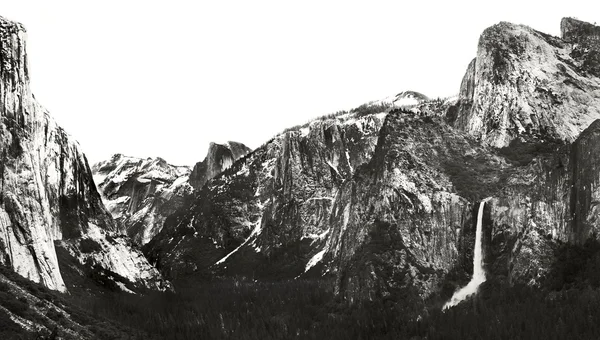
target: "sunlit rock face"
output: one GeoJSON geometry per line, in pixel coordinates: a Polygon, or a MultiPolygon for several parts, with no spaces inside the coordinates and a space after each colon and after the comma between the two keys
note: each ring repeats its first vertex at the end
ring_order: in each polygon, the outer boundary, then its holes
{"type": "MultiPolygon", "coordinates": [[[[59,243],[83,261],[81,254],[81,241],[94,235],[109,235],[118,232],[115,223],[104,207],[94,184],[87,160],[77,144],[57,125],[44,108],[40,106],[31,94],[27,61],[25,29],[19,24],[0,18],[0,219],[0,262],[11,267],[20,274],[53,289],[64,291],[66,287],[60,272],[54,242],[59,243]]],[[[137,250],[125,243],[116,251],[103,236],[98,236],[99,241],[108,244],[85,256],[94,264],[99,264],[109,270],[130,278],[143,286],[164,288],[168,286],[137,250]],[[126,262],[132,264],[127,266],[117,265],[126,262]]]]}
{"type": "Polygon", "coordinates": [[[168,218],[162,232],[144,248],[145,253],[166,274],[173,277],[192,272],[212,272],[253,277],[295,277],[302,274],[316,264],[330,230],[331,210],[342,183],[349,180],[359,168],[369,161],[374,151],[386,112],[372,114],[350,113],[316,120],[304,126],[293,128],[279,135],[237,161],[228,169],[205,184],[189,204],[168,218]]]}
{"type": "Polygon", "coordinates": [[[209,180],[213,178],[231,166],[235,161],[249,153],[252,150],[244,145],[245,144],[230,141],[224,144],[210,143],[209,149],[205,158],[202,162],[198,162],[194,167],[189,180],[190,184],[195,188],[199,190],[209,180]]]}
{"type": "Polygon", "coordinates": [[[586,23],[582,24],[571,19],[564,19],[562,25],[564,39],[553,37],[524,26],[503,22],[486,29],[479,40],[477,56],[469,66],[462,84],[457,107],[458,113],[452,122],[454,126],[474,136],[486,144],[496,147],[508,146],[511,141],[520,135],[547,136],[573,142],[582,131],[596,119],[600,118],[600,82],[597,59],[598,51],[597,27],[586,23]]]}
{"type": "Polygon", "coordinates": [[[597,234],[598,212],[594,203],[598,170],[596,151],[598,147],[597,132],[600,92],[597,65],[599,27],[566,17],[561,23],[562,39],[551,37],[524,26],[502,23],[485,30],[480,40],[477,58],[471,63],[463,80],[459,99],[449,119],[454,126],[469,133],[488,145],[500,147],[507,153],[518,156],[516,165],[507,176],[507,184],[489,203],[487,251],[488,265],[493,274],[512,283],[519,282],[535,285],[542,285],[554,261],[554,251],[560,243],[580,244],[597,234]],[[529,154],[534,160],[522,163],[522,156],[529,154]]]}
{"type": "Polygon", "coordinates": [[[116,154],[109,160],[97,163],[92,166],[92,172],[99,191],[108,210],[116,221],[120,229],[139,245],[146,244],[160,231],[167,216],[171,214],[182,205],[185,196],[191,194],[193,190],[189,183],[190,168],[185,166],[175,166],[167,163],[163,158],[151,158],[143,159],[116,154]]]}

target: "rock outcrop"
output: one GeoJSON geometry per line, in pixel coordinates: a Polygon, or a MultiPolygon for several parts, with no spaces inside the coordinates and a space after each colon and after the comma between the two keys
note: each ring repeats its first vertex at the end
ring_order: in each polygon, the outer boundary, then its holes
{"type": "Polygon", "coordinates": [[[600,77],[600,27],[572,18],[564,18],[561,22],[561,35],[563,40],[570,44],[571,48],[570,56],[576,61],[576,66],[585,73],[600,77]]]}
{"type": "Polygon", "coordinates": [[[0,18],[0,228],[0,262],[12,268],[19,274],[53,289],[64,291],[66,287],[60,270],[55,247],[55,243],[68,250],[70,254],[91,266],[96,265],[130,279],[141,286],[162,289],[169,286],[139,253],[126,242],[110,241],[109,236],[117,232],[116,224],[106,210],[95,187],[87,160],[77,144],[57,125],[47,112],[34,98],[30,90],[26,48],[25,29],[19,24],[0,18]],[[89,248],[82,245],[91,239],[97,246],[89,248]]]}
{"type": "Polygon", "coordinates": [[[167,216],[175,212],[183,203],[184,197],[191,194],[193,190],[189,183],[190,168],[185,166],[176,166],[169,164],[162,158],[149,159],[143,159],[116,154],[109,160],[97,163],[92,166],[93,175],[106,207],[116,221],[120,230],[126,234],[138,245],[146,244],[160,231],[167,216]]]}
{"type": "Polygon", "coordinates": [[[228,168],[237,160],[250,152],[252,150],[241,143],[230,141],[224,144],[210,143],[209,149],[205,158],[202,162],[198,162],[194,167],[192,172],[189,177],[189,182],[194,188],[199,190],[209,180],[213,178],[228,168]]]}
{"type": "Polygon", "coordinates": [[[486,144],[496,147],[508,146],[512,140],[522,135],[558,139],[573,142],[582,131],[596,119],[600,118],[600,81],[593,62],[594,49],[583,47],[579,41],[585,41],[586,46],[597,44],[595,29],[590,29],[590,35],[586,35],[587,30],[574,29],[573,21],[565,19],[562,25],[566,41],[534,30],[526,26],[503,22],[485,30],[479,41],[477,57],[469,66],[462,84],[458,105],[458,115],[451,120],[454,126],[476,137],[486,144]]]}

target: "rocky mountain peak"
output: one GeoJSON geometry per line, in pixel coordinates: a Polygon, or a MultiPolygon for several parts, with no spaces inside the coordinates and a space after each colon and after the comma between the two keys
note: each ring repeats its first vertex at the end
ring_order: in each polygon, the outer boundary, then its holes
{"type": "MultiPolygon", "coordinates": [[[[485,144],[497,147],[505,147],[518,136],[574,141],[580,133],[596,119],[600,117],[600,95],[600,80],[596,60],[600,60],[594,49],[575,46],[564,40],[537,31],[527,26],[502,22],[485,30],[480,37],[477,56],[469,66],[462,83],[458,104],[451,110],[458,113],[449,118],[453,125],[478,138],[485,144]]],[[[569,32],[574,30],[564,29],[569,32]]]]}
{"type": "Polygon", "coordinates": [[[250,152],[252,150],[242,143],[230,141],[229,142],[222,144],[211,142],[206,156],[202,162],[198,162],[194,167],[192,172],[190,175],[190,183],[194,188],[199,189],[209,180],[222,172],[233,164],[237,160],[250,152]]]}
{"type": "MultiPolygon", "coordinates": [[[[232,166],[219,175],[207,181],[178,211],[165,221],[165,228],[143,248],[148,257],[168,276],[175,277],[192,273],[226,272],[230,274],[269,277],[285,275],[296,277],[319,265],[324,253],[324,242],[330,231],[330,218],[340,185],[352,178],[356,171],[370,161],[378,143],[379,132],[386,119],[386,111],[391,105],[390,101],[384,101],[385,105],[380,102],[372,102],[350,112],[322,117],[303,125],[286,130],[247,155],[234,162],[232,166]],[[293,248],[293,256],[286,255],[293,248]]],[[[224,158],[232,158],[225,147],[212,146],[206,159],[193,170],[205,172],[224,158]]],[[[229,141],[228,146],[233,149],[233,143],[229,141]]]]}
{"type": "Polygon", "coordinates": [[[159,157],[144,159],[116,154],[109,160],[96,163],[92,167],[92,171],[99,190],[102,194],[105,205],[118,224],[120,229],[129,236],[137,243],[141,245],[146,243],[161,230],[164,219],[172,212],[184,195],[190,193],[192,189],[188,183],[190,168],[186,166],[177,166],[169,164],[166,160],[159,157]]]}
{"type": "Polygon", "coordinates": [[[566,17],[561,20],[561,38],[568,42],[578,42],[582,40],[594,40],[599,43],[600,39],[600,27],[590,23],[579,20],[574,18],[566,17]]]}

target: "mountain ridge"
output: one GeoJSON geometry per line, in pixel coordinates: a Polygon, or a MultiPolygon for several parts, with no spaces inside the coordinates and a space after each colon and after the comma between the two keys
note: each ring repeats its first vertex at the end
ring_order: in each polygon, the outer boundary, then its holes
{"type": "Polygon", "coordinates": [[[190,194],[193,189],[188,183],[191,170],[188,166],[176,166],[169,164],[162,158],[139,158],[115,154],[110,160],[98,162],[92,166],[92,173],[99,191],[108,210],[119,225],[120,230],[133,239],[137,244],[142,245],[146,243],[161,230],[165,216],[171,213],[183,198],[183,196],[190,194]]]}
{"type": "MultiPolygon", "coordinates": [[[[581,198],[569,199],[573,194],[570,185],[579,174],[577,166],[586,160],[572,153],[582,142],[581,133],[599,118],[600,80],[593,73],[583,73],[584,63],[569,53],[569,42],[542,33],[525,26],[503,22],[485,30],[480,38],[477,56],[469,65],[456,100],[428,100],[406,110],[373,103],[373,107],[386,117],[371,132],[374,142],[360,164],[339,168],[344,156],[333,153],[322,163],[343,178],[330,194],[308,197],[327,204],[310,216],[322,216],[322,227],[306,233],[319,236],[307,243],[293,226],[298,210],[292,200],[274,206],[275,193],[265,194],[265,184],[253,189],[252,194],[261,197],[255,208],[229,213],[240,221],[231,223],[220,211],[228,204],[212,202],[208,207],[201,194],[188,207],[170,217],[167,223],[176,227],[143,248],[146,253],[168,277],[208,270],[217,275],[252,275],[271,270],[292,278],[309,272],[334,278],[336,292],[351,302],[400,294],[408,290],[425,298],[435,293],[448,275],[458,272],[466,277],[470,270],[468,253],[474,243],[473,212],[479,200],[493,195],[484,210],[485,261],[495,279],[538,285],[549,272],[557,242],[581,243],[590,238],[594,229],[582,222],[572,223],[572,216],[588,214],[572,210],[581,198]],[[286,264],[273,261],[269,270],[258,263],[270,253],[289,260],[286,264]],[[229,249],[216,256],[211,247],[229,249]],[[537,183],[532,178],[544,179],[548,185],[537,183]]],[[[275,167],[271,175],[284,183],[282,190],[289,198],[302,197],[303,189],[294,186],[321,151],[289,143],[297,139],[293,129],[284,134],[284,164],[300,164],[299,171],[290,172],[290,180],[275,167]]],[[[207,182],[203,196],[242,190],[234,180],[236,175],[268,172],[266,157],[262,163],[234,163],[230,172],[207,182]]],[[[314,144],[326,144],[327,133],[312,135],[314,122],[298,129],[302,138],[311,138],[314,144]]],[[[374,112],[366,104],[355,111],[353,120],[373,117],[374,112]]],[[[257,199],[249,197],[233,194],[239,207],[257,199]]],[[[317,181],[309,184],[311,190],[323,191],[328,185],[317,181]]],[[[329,118],[341,125],[352,113],[329,118]]],[[[356,140],[346,132],[341,135],[342,144],[356,140]]],[[[585,182],[595,181],[593,175],[584,175],[585,182]]],[[[576,189],[590,185],[581,182],[576,189]]]]}
{"type": "Polygon", "coordinates": [[[200,189],[204,183],[229,168],[233,162],[248,153],[250,149],[241,143],[232,141],[222,144],[211,142],[207,155],[203,161],[196,164],[193,168],[185,166],[173,166],[160,157],[143,159],[116,154],[109,160],[98,162],[92,166],[92,171],[99,190],[108,209],[119,225],[119,228],[141,246],[147,243],[161,231],[167,216],[175,212],[194,191],[200,189]]]}
{"type": "Polygon", "coordinates": [[[209,180],[216,176],[228,168],[237,160],[252,151],[252,150],[245,145],[238,142],[229,141],[222,144],[212,142],[209,144],[209,148],[204,160],[195,164],[190,175],[190,185],[198,190],[209,180]]]}
{"type": "MultiPolygon", "coordinates": [[[[360,335],[399,338],[468,337],[458,331],[469,327],[468,317],[489,322],[496,335],[527,330],[529,335],[556,330],[555,337],[566,334],[563,318],[593,324],[595,305],[580,301],[598,301],[600,250],[600,155],[600,91],[596,60],[598,27],[568,17],[561,22],[561,39],[524,26],[502,22],[483,31],[475,59],[468,65],[457,99],[425,99],[406,106],[389,101],[376,101],[286,130],[252,151],[242,145],[211,143],[207,157],[192,168],[171,166],[161,158],[142,159],[118,155],[93,167],[109,209],[103,206],[84,156],[61,129],[32,120],[26,105],[38,105],[13,95],[12,85],[27,93],[21,71],[14,76],[4,74],[14,68],[0,68],[0,97],[6,99],[0,126],[0,143],[2,191],[0,209],[0,241],[28,238],[54,244],[62,274],[77,277],[92,276],[122,294],[136,291],[135,281],[148,288],[169,290],[157,271],[191,295],[158,295],[165,306],[144,305],[144,296],[130,300],[117,295],[126,313],[116,316],[141,321],[134,311],[144,310],[145,323],[173,319],[169,335],[209,334],[227,337],[259,333],[278,338],[310,336],[318,327],[340,331],[358,326],[360,335]],[[34,207],[41,191],[60,192],[73,183],[74,193],[66,189],[58,207],[48,203],[53,230],[28,236],[25,208],[34,207]],[[441,312],[453,292],[466,284],[474,269],[474,247],[479,241],[486,282],[465,302],[441,312]],[[133,228],[146,259],[132,245],[129,237],[116,233],[123,229],[108,216],[108,211],[144,223],[142,234],[133,228]],[[532,320],[541,305],[561,317],[555,323],[536,333],[523,320],[532,320]],[[59,166],[53,165],[54,155],[35,156],[53,145],[52,134],[58,135],[59,166]],[[530,313],[505,327],[507,309],[515,317],[519,308],[530,313]],[[292,291],[296,304],[310,308],[291,311],[285,298],[292,291]],[[35,185],[37,175],[54,166],[58,169],[35,185]],[[217,297],[192,300],[207,288],[217,297]],[[499,299],[515,304],[498,311],[499,299]],[[274,309],[253,309],[248,306],[263,303],[274,309]],[[241,319],[255,327],[245,334],[241,319]],[[20,164],[23,154],[34,160],[31,164],[20,164]],[[208,310],[189,306],[208,302],[208,310]],[[169,311],[152,320],[154,310],[169,311]],[[23,130],[44,131],[43,138],[23,130]],[[448,322],[452,327],[446,330],[436,322],[448,322]],[[32,135],[45,143],[30,142],[32,135]]],[[[9,264],[27,252],[6,255],[6,247],[0,247],[0,262],[9,264]]],[[[25,60],[20,51],[6,52],[2,44],[2,61],[25,60]]],[[[60,331],[78,328],[84,324],[70,323],[60,331]]],[[[16,293],[15,284],[0,288],[16,293]]],[[[414,92],[407,91],[405,98],[414,99],[414,92]]]]}

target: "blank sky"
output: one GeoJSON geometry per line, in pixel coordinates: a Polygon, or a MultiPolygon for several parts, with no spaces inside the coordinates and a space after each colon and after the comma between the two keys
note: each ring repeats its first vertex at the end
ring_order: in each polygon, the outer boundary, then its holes
{"type": "Polygon", "coordinates": [[[142,157],[160,156],[175,164],[193,164],[204,157],[210,141],[236,140],[254,148],[287,127],[303,123],[314,117],[352,107],[406,90],[415,90],[432,97],[456,95],[468,63],[475,55],[479,35],[485,28],[501,21],[521,23],[554,35],[559,35],[560,19],[567,15],[591,22],[600,21],[600,6],[591,1],[550,2],[546,1],[314,1],[125,1],[54,1],[0,0],[0,15],[22,22],[28,30],[28,48],[33,91],[38,99],[67,131],[79,141],[92,163],[116,153],[142,157]]]}

